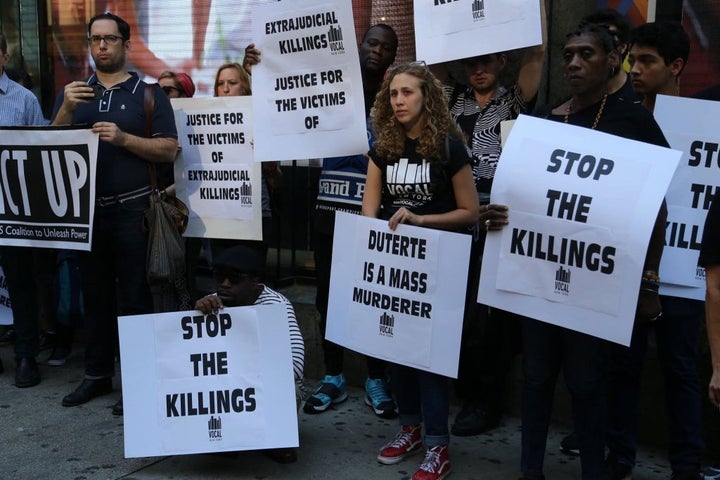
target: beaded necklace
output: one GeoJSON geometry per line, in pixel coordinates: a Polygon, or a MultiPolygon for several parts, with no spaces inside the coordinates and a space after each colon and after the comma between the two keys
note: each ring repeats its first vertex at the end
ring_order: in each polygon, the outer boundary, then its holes
{"type": "MultiPolygon", "coordinates": [[[[606,91],[602,99],[601,104],[591,127],[592,130],[596,129],[604,109],[608,95],[606,91]]],[[[573,105],[573,100],[572,97],[566,109],[564,117],[564,123],[569,123],[569,116],[572,111],[573,105]]]]}

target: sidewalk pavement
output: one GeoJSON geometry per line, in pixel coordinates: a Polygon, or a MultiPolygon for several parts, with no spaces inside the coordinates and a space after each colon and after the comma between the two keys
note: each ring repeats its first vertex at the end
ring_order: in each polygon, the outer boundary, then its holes
{"type": "MultiPolygon", "coordinates": [[[[278,465],[258,451],[227,454],[202,454],[133,459],[124,459],[123,418],[111,415],[111,408],[119,397],[119,390],[77,407],[66,408],[60,405],[62,397],[74,389],[82,379],[83,357],[81,345],[77,344],[66,366],[56,367],[41,365],[42,382],[35,387],[20,390],[13,385],[14,365],[11,346],[0,347],[5,372],[0,375],[0,450],[0,480],[58,479],[63,480],[125,479],[131,480],[188,479],[369,479],[409,479],[423,457],[420,453],[394,466],[380,465],[375,458],[379,447],[396,433],[396,422],[378,418],[364,405],[362,389],[349,388],[349,400],[320,415],[298,414],[300,439],[297,464],[278,465]]],[[[488,434],[475,437],[452,438],[450,448],[455,480],[513,480],[519,478],[520,426],[518,418],[504,417],[501,427],[488,434]]],[[[549,480],[580,479],[579,459],[559,453],[558,446],[567,428],[553,427],[549,437],[545,472],[549,480]]],[[[643,447],[633,478],[637,480],[669,479],[670,473],[663,453],[643,447]]],[[[50,352],[44,351],[37,359],[44,362],[50,352]]],[[[458,405],[452,405],[451,418],[457,413],[458,405]]],[[[114,383],[119,389],[119,376],[114,383]]]]}

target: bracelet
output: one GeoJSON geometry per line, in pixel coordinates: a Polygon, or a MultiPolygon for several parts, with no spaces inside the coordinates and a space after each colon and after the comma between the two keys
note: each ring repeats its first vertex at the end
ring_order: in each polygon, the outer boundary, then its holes
{"type": "Polygon", "coordinates": [[[646,286],[653,287],[657,289],[659,286],[660,281],[660,277],[658,276],[657,272],[651,270],[647,270],[643,272],[641,280],[642,284],[646,286]]]}

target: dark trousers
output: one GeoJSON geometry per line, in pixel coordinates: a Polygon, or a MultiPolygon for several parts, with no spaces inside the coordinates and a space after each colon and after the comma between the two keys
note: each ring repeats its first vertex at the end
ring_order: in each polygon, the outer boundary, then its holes
{"type": "Polygon", "coordinates": [[[96,208],[91,251],[80,256],[80,264],[84,291],[86,342],[86,378],[95,379],[114,376],[114,361],[117,348],[117,316],[119,310],[124,316],[152,313],[153,304],[146,278],[147,235],[142,229],[142,219],[148,204],[147,196],[122,203],[96,208]]]}
{"type": "Polygon", "coordinates": [[[655,322],[635,325],[630,347],[615,345],[609,346],[608,365],[608,418],[607,441],[610,452],[616,456],[620,462],[632,466],[635,462],[638,432],[640,379],[650,331],[654,329],[659,358],[665,383],[666,402],[669,427],[669,459],[674,472],[692,471],[700,467],[704,447],[702,437],[702,397],[697,368],[697,357],[698,333],[703,310],[703,302],[675,297],[661,296],[663,315],[655,322]]]}
{"type": "Polygon", "coordinates": [[[458,371],[458,377],[455,383],[456,395],[465,402],[483,406],[491,416],[498,416],[502,414],[504,402],[504,394],[514,358],[520,351],[520,321],[522,317],[516,314],[477,303],[477,298],[485,233],[481,230],[477,239],[472,244],[464,320],[463,325],[458,371]]]}
{"type": "Polygon", "coordinates": [[[580,447],[583,480],[605,480],[604,451],[605,401],[603,375],[603,340],[584,334],[532,319],[524,319],[522,325],[524,379],[522,389],[521,417],[522,421],[522,434],[521,471],[529,475],[542,475],[547,437],[551,416],[557,376],[562,368],[566,384],[571,394],[574,424],[580,447]]]}
{"type": "MultiPolygon", "coordinates": [[[[35,251],[40,249],[25,247],[3,247],[0,251],[2,255],[2,264],[5,275],[13,313],[13,322],[16,338],[14,349],[16,359],[27,357],[36,357],[39,352],[38,301],[38,293],[35,278],[35,251]]],[[[42,292],[46,296],[50,296],[52,292],[42,292]]]]}
{"type": "MultiPolygon", "coordinates": [[[[344,347],[336,344],[325,339],[330,282],[331,265],[333,244],[333,235],[320,232],[316,229],[313,236],[316,277],[316,307],[320,315],[320,330],[323,337],[322,344],[326,374],[336,376],[343,372],[344,358],[344,347]]],[[[385,378],[385,370],[386,362],[372,357],[366,357],[368,373],[368,378],[385,378]]]]}

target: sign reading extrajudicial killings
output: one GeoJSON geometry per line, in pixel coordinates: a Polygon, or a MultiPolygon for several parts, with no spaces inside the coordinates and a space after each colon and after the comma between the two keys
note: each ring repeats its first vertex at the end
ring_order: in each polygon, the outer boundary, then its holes
{"type": "Polygon", "coordinates": [[[95,176],[97,156],[98,136],[87,129],[12,127],[1,127],[0,132],[0,245],[25,246],[79,250],[90,250],[95,193],[95,176]]]}
{"type": "Polygon", "coordinates": [[[248,96],[172,99],[181,150],[174,166],[177,196],[188,205],[190,212],[189,224],[185,235],[191,237],[222,238],[262,240],[261,165],[254,161],[252,141],[252,112],[251,101],[248,96]]]}
{"type": "Polygon", "coordinates": [[[719,102],[658,95],[654,115],[671,147],[684,153],[666,195],[668,207],[668,218],[666,230],[666,241],[659,273],[661,281],[661,294],[701,300],[705,300],[705,270],[697,265],[705,219],[713,196],[720,188],[720,139],[716,125],[720,110],[719,102]]]}
{"type": "Polygon", "coordinates": [[[218,313],[205,316],[196,311],[121,317],[119,323],[123,387],[125,456],[132,457],[288,447],[298,446],[297,414],[290,342],[285,306],[270,305],[245,307],[225,308],[218,313]]]}
{"type": "Polygon", "coordinates": [[[261,160],[286,160],[337,156],[354,154],[368,150],[364,109],[364,101],[351,4],[349,0],[308,0],[301,2],[283,2],[256,6],[253,10],[253,38],[262,55],[261,62],[253,68],[253,102],[255,113],[255,156],[261,160]]]}
{"type": "Polygon", "coordinates": [[[542,43],[540,5],[540,0],[512,0],[494,1],[474,0],[414,0],[415,39],[418,58],[431,64],[510,50],[535,45],[542,43]]]}
{"type": "Polygon", "coordinates": [[[478,302],[626,345],[630,343],[644,261],[650,235],[665,192],[681,155],[678,151],[625,139],[593,130],[521,115],[513,127],[501,157],[493,184],[491,203],[508,205],[510,222],[501,231],[488,233],[485,246],[478,298],[478,302]]]}
{"type": "Polygon", "coordinates": [[[326,339],[362,353],[375,357],[456,378],[463,316],[471,236],[400,224],[395,231],[390,230],[386,221],[340,212],[336,212],[326,339]]]}

